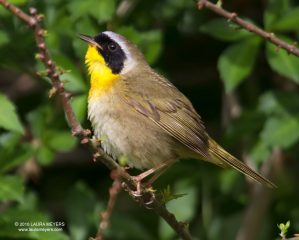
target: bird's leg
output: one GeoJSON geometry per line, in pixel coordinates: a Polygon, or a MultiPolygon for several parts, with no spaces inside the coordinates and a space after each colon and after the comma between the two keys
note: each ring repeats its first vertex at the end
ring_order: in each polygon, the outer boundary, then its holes
{"type": "Polygon", "coordinates": [[[164,165],[160,170],[161,171],[157,171],[149,180],[146,184],[147,187],[151,187],[151,186],[166,170],[172,165],[170,164],[166,164],[168,165],[164,165]]]}
{"type": "MultiPolygon", "coordinates": [[[[167,164],[167,162],[164,166],[157,170],[157,171],[148,181],[146,184],[146,188],[149,189],[150,189],[152,185],[154,182],[155,181],[171,166],[171,164],[167,164]]],[[[145,203],[146,207],[149,209],[151,209],[150,205],[152,204],[155,198],[155,196],[153,192],[151,192],[151,196],[150,200],[145,203]]]]}
{"type": "Polygon", "coordinates": [[[156,172],[154,175],[146,184],[147,187],[150,187],[155,180],[169,167],[171,162],[173,161],[166,161],[162,163],[162,164],[156,167],[150,169],[136,176],[133,176],[133,177],[136,182],[137,186],[136,187],[136,191],[132,194],[136,197],[141,195],[141,183],[143,179],[156,172]],[[157,172],[158,171],[160,172],[157,172]]]}
{"type": "Polygon", "coordinates": [[[130,195],[134,197],[137,202],[143,201],[143,204],[149,209],[151,209],[151,205],[154,201],[155,200],[155,196],[154,192],[150,187],[152,184],[173,162],[174,161],[168,161],[170,160],[164,162],[160,165],[156,167],[150,169],[136,176],[131,177],[136,181],[136,189],[135,191],[131,189],[130,188],[127,184],[123,182],[122,187],[126,190],[124,191],[128,191],[130,195]],[[148,201],[141,198],[140,197],[142,196],[141,191],[142,193],[141,184],[142,180],[155,172],[157,173],[146,183],[146,191],[148,197],[149,195],[149,199],[148,201]]]}
{"type": "Polygon", "coordinates": [[[135,180],[136,184],[136,191],[133,191],[132,194],[137,197],[140,197],[141,195],[141,184],[142,180],[154,172],[156,170],[154,168],[150,169],[136,176],[131,177],[135,180]]]}

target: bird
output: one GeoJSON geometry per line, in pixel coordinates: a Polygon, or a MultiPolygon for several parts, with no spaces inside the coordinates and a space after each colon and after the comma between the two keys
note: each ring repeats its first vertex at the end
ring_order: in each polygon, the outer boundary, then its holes
{"type": "Polygon", "coordinates": [[[224,168],[228,167],[233,168],[259,183],[273,189],[277,186],[266,178],[252,169],[229,153],[209,136],[202,120],[187,97],[180,91],[167,79],[155,71],[147,62],[144,56],[137,46],[118,33],[110,31],[104,31],[93,37],[81,33],[79,37],[88,44],[85,61],[90,79],[90,87],[88,95],[88,117],[92,126],[94,136],[102,141],[100,143],[105,152],[116,160],[126,156],[129,168],[136,168],[145,171],[138,176],[140,181],[147,176],[160,170],[167,168],[180,159],[192,158],[206,161],[224,168]]]}

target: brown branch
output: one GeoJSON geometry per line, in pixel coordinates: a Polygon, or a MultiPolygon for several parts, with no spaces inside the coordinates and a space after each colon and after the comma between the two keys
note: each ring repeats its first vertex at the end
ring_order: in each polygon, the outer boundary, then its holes
{"type": "MultiPolygon", "coordinates": [[[[47,70],[47,75],[50,79],[52,83],[54,91],[50,93],[57,93],[65,113],[73,135],[81,139],[81,143],[89,143],[93,150],[95,159],[98,159],[111,170],[117,170],[121,176],[123,181],[131,188],[136,188],[136,184],[133,178],[108,155],[104,151],[101,147],[93,143],[88,137],[91,131],[84,130],[77,120],[69,101],[68,97],[69,95],[65,90],[63,84],[60,80],[60,73],[58,70],[56,65],[51,58],[45,42],[45,32],[41,25],[43,19],[42,15],[37,14],[36,9],[30,7],[30,16],[12,4],[5,0],[0,0],[0,4],[9,10],[12,14],[16,16],[28,25],[34,32],[34,34],[39,53],[39,58],[45,66],[47,70]]],[[[188,240],[192,239],[188,229],[184,223],[177,221],[174,215],[167,210],[165,205],[159,198],[154,198],[151,204],[147,204],[147,200],[152,196],[152,193],[146,191],[146,189],[142,185],[141,196],[139,202],[144,207],[149,208],[164,219],[182,239],[188,240]]]]}
{"type": "Polygon", "coordinates": [[[68,95],[65,91],[63,84],[59,78],[60,73],[58,72],[55,64],[52,60],[47,49],[44,37],[45,36],[45,32],[41,26],[41,23],[43,19],[43,15],[38,15],[36,9],[32,8],[31,7],[29,11],[31,15],[26,14],[20,9],[11,4],[5,0],[0,0],[0,3],[10,11],[16,16],[26,23],[27,25],[33,29],[36,42],[39,52],[38,58],[42,61],[45,66],[47,70],[47,76],[51,79],[54,91],[58,93],[61,102],[69,123],[72,130],[73,134],[81,134],[84,132],[82,127],[76,119],[75,115],[71,107],[70,103],[68,99],[68,95]]]}
{"type": "Polygon", "coordinates": [[[111,170],[111,178],[114,179],[113,183],[109,190],[109,198],[107,206],[107,209],[101,213],[101,216],[102,220],[98,228],[98,232],[96,236],[96,238],[91,238],[94,240],[103,240],[104,238],[104,233],[108,227],[110,222],[110,218],[115,205],[116,200],[119,193],[121,189],[121,177],[117,171],[113,170],[112,172],[111,170]]]}
{"type": "Polygon", "coordinates": [[[294,45],[296,44],[289,44],[275,36],[274,33],[267,32],[260,28],[250,23],[245,21],[238,17],[237,13],[233,12],[229,12],[222,8],[214,4],[207,0],[199,0],[197,5],[199,10],[204,9],[202,8],[207,8],[212,11],[221,16],[222,16],[230,21],[235,23],[242,27],[250,32],[252,32],[258,35],[266,40],[271,42],[280,48],[286,49],[287,53],[292,54],[299,57],[299,49],[294,45]]]}

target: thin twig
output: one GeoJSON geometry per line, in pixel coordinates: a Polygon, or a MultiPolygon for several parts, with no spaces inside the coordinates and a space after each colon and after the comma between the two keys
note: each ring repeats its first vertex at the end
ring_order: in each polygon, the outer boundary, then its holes
{"type": "MultiPolygon", "coordinates": [[[[57,69],[56,65],[51,58],[44,38],[45,32],[41,25],[43,19],[42,15],[37,14],[36,9],[30,7],[30,16],[12,4],[5,0],[0,0],[0,4],[9,10],[12,14],[16,16],[33,29],[35,38],[39,53],[39,58],[45,66],[47,70],[47,75],[51,80],[54,89],[51,93],[56,92],[61,102],[73,135],[81,139],[81,143],[89,143],[94,152],[95,159],[98,159],[111,170],[117,170],[121,176],[123,181],[131,188],[136,188],[136,183],[133,178],[108,155],[104,151],[101,147],[92,143],[88,137],[90,131],[83,129],[76,117],[69,101],[69,95],[65,90],[63,84],[60,80],[60,73],[57,69]]],[[[144,208],[149,208],[164,219],[183,240],[191,240],[192,238],[185,223],[179,222],[166,208],[165,204],[158,198],[154,198],[150,205],[146,204],[149,197],[152,193],[147,192],[143,185],[141,189],[140,203],[144,208]]]]}
{"type": "Polygon", "coordinates": [[[29,11],[31,15],[26,14],[20,9],[11,4],[5,0],[0,0],[0,3],[10,11],[16,16],[26,23],[27,25],[33,29],[36,42],[39,52],[38,58],[42,61],[45,66],[47,70],[47,76],[51,79],[54,90],[59,96],[61,102],[67,116],[68,121],[72,130],[73,134],[79,134],[84,132],[83,129],[77,120],[75,115],[71,107],[68,97],[69,96],[66,92],[62,83],[59,78],[60,73],[58,72],[55,64],[52,60],[47,49],[44,37],[45,33],[44,29],[40,26],[43,19],[43,15],[38,15],[36,9],[32,8],[31,7],[29,11]]]}
{"type": "Polygon", "coordinates": [[[104,233],[108,227],[110,222],[110,218],[115,205],[116,200],[119,193],[121,189],[121,177],[118,172],[114,170],[115,171],[111,171],[111,178],[114,179],[113,183],[109,190],[109,200],[107,205],[107,209],[103,212],[101,214],[102,221],[101,222],[99,225],[98,232],[95,239],[93,240],[103,240],[104,238],[104,233]]]}
{"type": "Polygon", "coordinates": [[[229,12],[222,8],[214,4],[207,0],[199,0],[197,5],[199,10],[206,8],[227,19],[230,21],[235,23],[242,27],[250,32],[252,32],[260,36],[266,40],[271,42],[277,46],[279,48],[285,49],[289,54],[292,54],[299,57],[299,49],[295,46],[295,42],[294,44],[289,44],[275,36],[274,33],[267,32],[251,23],[245,21],[238,17],[237,13],[233,12],[229,12]]]}

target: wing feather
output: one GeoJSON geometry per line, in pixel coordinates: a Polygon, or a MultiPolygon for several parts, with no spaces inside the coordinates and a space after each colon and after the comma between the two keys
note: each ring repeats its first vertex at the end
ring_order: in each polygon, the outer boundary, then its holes
{"type": "Polygon", "coordinates": [[[136,111],[150,119],[173,137],[186,146],[206,158],[209,158],[208,147],[208,137],[205,131],[205,128],[199,115],[197,114],[189,100],[169,82],[164,78],[156,74],[150,75],[149,73],[142,82],[150,85],[150,87],[137,87],[134,85],[139,83],[133,79],[125,78],[127,88],[124,95],[124,101],[136,111]]]}

